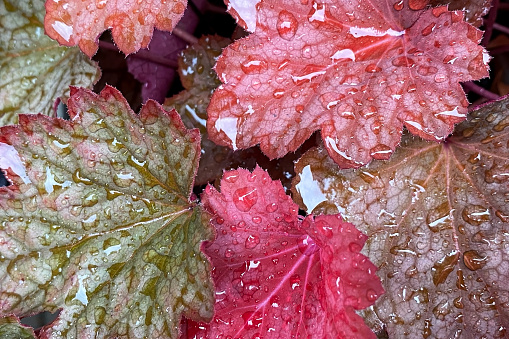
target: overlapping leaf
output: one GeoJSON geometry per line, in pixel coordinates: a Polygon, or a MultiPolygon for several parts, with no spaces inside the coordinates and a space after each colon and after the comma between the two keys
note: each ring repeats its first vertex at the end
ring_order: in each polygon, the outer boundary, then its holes
{"type": "Polygon", "coordinates": [[[381,267],[380,272],[386,292],[375,305],[375,312],[386,325],[391,338],[411,337],[416,338],[506,338],[509,332],[509,289],[506,282],[509,278],[509,100],[505,99],[471,112],[471,120],[460,124],[455,134],[443,143],[431,143],[415,138],[405,138],[402,145],[388,162],[373,162],[364,169],[341,171],[332,163],[323,149],[309,152],[296,165],[299,179],[295,180],[294,193],[301,206],[310,210],[334,212],[341,211],[347,221],[352,222],[369,235],[367,250],[372,261],[381,267]]]}
{"type": "Polygon", "coordinates": [[[46,14],[44,25],[48,35],[63,45],[70,46],[79,45],[80,49],[91,58],[96,53],[98,46],[98,36],[107,29],[111,29],[112,36],[119,49],[126,54],[131,54],[142,48],[146,48],[151,40],[154,27],[164,31],[172,31],[182,16],[187,6],[187,0],[175,0],[171,1],[159,0],[128,1],[88,0],[81,1],[63,0],[46,0],[46,14]]]}
{"type": "Polygon", "coordinates": [[[363,255],[359,253],[366,239],[352,224],[343,222],[340,215],[299,218],[297,211],[297,206],[285,192],[280,182],[272,181],[266,172],[258,167],[252,173],[243,169],[226,172],[221,183],[221,194],[209,185],[202,198],[205,207],[217,216],[213,220],[217,230],[217,239],[205,246],[204,252],[210,256],[214,266],[213,275],[216,287],[216,314],[210,325],[201,325],[187,333],[196,337],[211,338],[221,337],[242,338],[260,337],[267,338],[362,338],[376,337],[354,311],[370,306],[383,291],[379,280],[375,273],[376,267],[363,255]]]}
{"type": "Polygon", "coordinates": [[[53,106],[56,99],[60,97],[66,101],[69,94],[69,85],[88,87],[94,84],[100,76],[100,72],[95,62],[90,61],[76,48],[63,47],[44,35],[44,0],[22,0],[16,1],[0,0],[0,126],[17,123],[18,113],[42,113],[48,115],[53,112],[53,106]]]}
{"type": "Polygon", "coordinates": [[[9,317],[0,318],[0,339],[36,339],[33,329],[29,327],[24,326],[20,324],[19,319],[11,316],[9,317]]]}
{"type": "Polygon", "coordinates": [[[257,26],[255,33],[230,45],[218,60],[215,70],[223,83],[213,95],[209,106],[207,126],[211,140],[235,148],[245,148],[259,144],[263,152],[272,158],[279,157],[298,148],[315,130],[321,129],[322,137],[331,157],[342,167],[358,167],[374,159],[387,159],[399,142],[403,125],[412,132],[426,139],[441,140],[451,132],[455,123],[464,120],[468,103],[459,82],[487,77],[487,54],[478,44],[482,35],[480,31],[463,21],[463,12],[448,12],[445,7],[426,9],[427,1],[406,0],[389,2],[357,1],[326,1],[266,0],[258,4],[257,26]]]}
{"type": "Polygon", "coordinates": [[[42,337],[81,338],[144,338],[177,337],[180,315],[205,321],[212,317],[213,293],[209,263],[200,251],[200,242],[211,237],[207,216],[191,202],[189,197],[200,154],[198,130],[186,131],[176,111],[166,112],[155,102],[149,100],[137,117],[117,90],[107,87],[98,95],[86,90],[74,89],[69,102],[70,121],[49,118],[41,115],[20,115],[20,126],[7,126],[0,129],[0,164],[13,184],[0,189],[0,314],[30,315],[41,311],[61,309],[58,319],[51,326],[42,330],[42,337]]]}
{"type": "Polygon", "coordinates": [[[483,24],[483,18],[489,11],[491,7],[492,0],[453,0],[455,1],[447,0],[431,0],[430,3],[434,6],[447,5],[449,10],[463,10],[465,13],[465,19],[474,26],[479,27],[483,24]]]}

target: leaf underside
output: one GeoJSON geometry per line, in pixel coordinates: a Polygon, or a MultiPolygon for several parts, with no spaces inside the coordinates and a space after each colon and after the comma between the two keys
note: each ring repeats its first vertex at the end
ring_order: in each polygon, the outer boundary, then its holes
{"type": "Polygon", "coordinates": [[[458,126],[456,132],[443,143],[437,144],[410,137],[405,137],[401,145],[388,162],[373,162],[365,168],[340,172],[323,149],[315,149],[304,156],[296,165],[297,174],[293,190],[296,201],[309,210],[333,213],[340,211],[346,220],[355,224],[370,237],[367,243],[367,250],[372,261],[379,266],[386,293],[374,306],[376,314],[387,327],[390,337],[477,338],[506,338],[509,325],[509,290],[505,282],[509,277],[509,251],[509,100],[505,99],[485,106],[470,113],[470,120],[458,126]]]}
{"type": "Polygon", "coordinates": [[[148,101],[139,115],[133,113],[119,91],[107,86],[99,95],[83,89],[74,89],[68,104],[71,122],[39,115],[20,115],[20,126],[8,126],[0,129],[0,165],[13,185],[0,188],[0,314],[30,315],[44,310],[53,311],[61,309],[58,320],[41,331],[43,337],[84,338],[109,338],[119,336],[125,338],[164,337],[177,338],[181,315],[204,321],[211,319],[214,298],[209,263],[200,250],[200,242],[213,236],[208,224],[208,216],[192,203],[189,198],[199,159],[199,131],[185,129],[176,111],[166,112],[155,101],[148,101]]]}

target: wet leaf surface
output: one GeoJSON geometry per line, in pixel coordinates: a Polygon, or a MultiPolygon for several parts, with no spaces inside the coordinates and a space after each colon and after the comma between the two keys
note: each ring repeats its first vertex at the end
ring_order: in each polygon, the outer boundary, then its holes
{"type": "Polygon", "coordinates": [[[371,260],[380,267],[379,275],[387,292],[375,305],[375,313],[387,326],[390,338],[412,337],[417,338],[505,338],[508,334],[509,290],[505,282],[509,277],[509,111],[509,100],[506,99],[483,107],[470,113],[470,121],[460,124],[454,134],[443,143],[432,143],[409,136],[404,138],[401,146],[388,161],[375,161],[362,169],[341,171],[328,157],[324,149],[309,151],[296,165],[296,177],[293,188],[294,196],[299,205],[309,211],[341,212],[347,222],[351,222],[369,236],[366,247],[371,260]]]}
{"type": "Polygon", "coordinates": [[[48,115],[53,113],[54,103],[57,98],[62,98],[65,102],[69,94],[69,85],[76,86],[90,87],[97,81],[101,74],[96,63],[91,61],[76,48],[62,47],[56,42],[44,35],[44,0],[22,0],[18,1],[0,0],[0,126],[17,123],[19,113],[41,113],[48,115]]]}
{"type": "Polygon", "coordinates": [[[453,0],[455,1],[447,0],[431,0],[430,3],[432,6],[436,6],[447,5],[449,10],[461,10],[465,12],[465,19],[474,26],[479,27],[483,24],[483,17],[488,14],[492,4],[492,0],[453,0]]]}
{"type": "Polygon", "coordinates": [[[19,319],[13,316],[8,317],[0,318],[0,338],[5,339],[35,339],[36,337],[34,333],[32,328],[24,326],[20,324],[19,319]]]}
{"type": "Polygon", "coordinates": [[[162,0],[151,0],[122,2],[103,0],[86,0],[82,1],[62,0],[46,0],[46,15],[44,23],[47,34],[61,44],[67,46],[73,46],[78,45],[82,51],[90,57],[96,53],[98,46],[97,42],[99,35],[107,29],[111,29],[113,39],[121,51],[126,54],[130,54],[148,46],[150,42],[154,28],[164,31],[172,31],[182,16],[187,6],[187,0],[166,1],[162,0]]]}
{"type": "Polygon", "coordinates": [[[210,138],[219,144],[241,149],[260,144],[261,150],[271,158],[277,158],[297,149],[314,131],[321,130],[323,140],[331,157],[342,167],[359,167],[373,159],[387,159],[399,143],[403,125],[415,134],[430,140],[442,140],[452,132],[454,124],[465,119],[468,103],[459,82],[487,77],[488,54],[478,45],[482,32],[464,22],[462,12],[449,12],[444,8],[425,9],[427,1],[396,1],[392,3],[367,1],[327,2],[263,1],[258,5],[257,24],[255,33],[230,45],[218,60],[215,69],[223,84],[214,92],[208,110],[207,126],[210,138]]]}
{"type": "Polygon", "coordinates": [[[221,193],[209,185],[202,197],[204,207],[216,216],[212,219],[217,231],[217,240],[204,245],[204,252],[209,255],[214,266],[213,275],[216,288],[216,312],[211,324],[196,324],[188,329],[188,337],[210,338],[221,337],[244,338],[258,337],[269,338],[293,338],[297,337],[322,338],[374,338],[375,336],[355,312],[372,304],[384,292],[376,275],[376,267],[363,255],[359,253],[366,239],[352,224],[343,222],[340,215],[299,217],[296,204],[285,193],[280,181],[272,181],[266,172],[258,167],[252,172],[242,169],[225,172],[221,185],[221,193]]]}
{"type": "Polygon", "coordinates": [[[199,131],[186,130],[176,111],[166,112],[154,101],[148,101],[138,116],[131,111],[122,95],[112,87],[107,87],[98,95],[84,89],[73,89],[69,104],[70,121],[49,118],[41,115],[20,115],[20,126],[8,126],[0,129],[0,165],[13,185],[0,188],[0,314],[30,315],[44,310],[53,311],[61,309],[59,317],[51,326],[42,330],[43,337],[76,338],[109,338],[119,336],[126,338],[140,338],[177,337],[181,314],[196,320],[208,321],[213,315],[213,287],[210,278],[210,264],[200,250],[201,241],[211,238],[212,233],[208,225],[208,215],[190,201],[190,194],[199,159],[199,131]]]}

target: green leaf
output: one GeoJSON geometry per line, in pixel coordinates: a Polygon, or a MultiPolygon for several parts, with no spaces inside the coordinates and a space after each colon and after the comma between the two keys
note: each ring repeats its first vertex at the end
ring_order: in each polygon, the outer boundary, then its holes
{"type": "Polygon", "coordinates": [[[382,279],[386,292],[374,306],[376,316],[384,323],[391,338],[507,338],[509,301],[509,289],[506,282],[509,278],[509,99],[504,99],[471,111],[469,120],[458,125],[454,134],[441,143],[428,142],[417,138],[405,137],[401,145],[388,161],[374,161],[364,168],[342,171],[332,162],[324,149],[316,149],[307,153],[297,163],[293,190],[295,201],[309,211],[333,213],[341,212],[345,220],[352,223],[369,236],[366,246],[369,257],[380,269],[378,273],[382,279]]]}
{"type": "Polygon", "coordinates": [[[0,126],[17,123],[18,119],[18,113],[42,113],[49,116],[52,111],[54,102],[58,98],[62,98],[65,102],[69,94],[69,85],[90,87],[100,78],[100,71],[96,63],[90,60],[77,47],[71,48],[63,47],[45,35],[43,26],[45,10],[43,0],[0,0],[0,72],[2,76],[0,82],[0,126]]]}
{"type": "Polygon", "coordinates": [[[201,241],[211,238],[212,232],[208,225],[208,216],[189,199],[200,155],[199,130],[186,130],[176,111],[166,112],[155,101],[148,101],[138,116],[131,111],[126,101],[116,89],[107,86],[99,96],[85,89],[72,89],[69,103],[70,121],[38,115],[20,115],[20,125],[0,128],[0,163],[13,185],[0,189],[0,296],[1,314],[27,315],[44,310],[63,309],[52,327],[43,329],[44,335],[68,338],[145,338],[177,337],[181,315],[206,321],[212,318],[214,299],[209,262],[200,250],[201,241]],[[26,170],[19,163],[21,158],[26,170]]]}
{"type": "Polygon", "coordinates": [[[36,338],[32,328],[21,325],[18,318],[11,316],[8,317],[0,318],[0,339],[34,339],[36,338]]]}

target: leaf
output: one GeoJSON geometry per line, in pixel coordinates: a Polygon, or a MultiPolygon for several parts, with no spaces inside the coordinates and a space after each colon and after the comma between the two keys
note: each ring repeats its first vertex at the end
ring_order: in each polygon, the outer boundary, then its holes
{"type": "MultiPolygon", "coordinates": [[[[137,57],[137,55],[131,55],[126,58],[130,74],[131,72],[136,79],[143,83],[142,92],[143,101],[153,99],[161,103],[163,102],[174,80],[176,73],[175,69],[162,64],[157,60],[163,60],[168,62],[177,63],[178,57],[182,51],[186,46],[186,42],[171,33],[154,30],[153,38],[148,47],[147,53],[151,56],[155,57],[156,61],[137,57]]],[[[192,11],[187,11],[177,26],[182,30],[192,33],[198,24],[198,16],[192,11]]]]}
{"type": "Polygon", "coordinates": [[[147,101],[139,116],[133,113],[119,91],[107,86],[99,95],[83,89],[73,89],[68,105],[71,122],[38,115],[20,115],[20,126],[8,126],[0,129],[0,154],[7,154],[10,164],[1,159],[0,164],[13,185],[0,188],[0,280],[0,314],[28,315],[45,310],[62,309],[58,318],[51,326],[42,330],[42,337],[77,338],[157,338],[161,337],[176,338],[181,314],[196,320],[211,320],[214,297],[209,262],[200,251],[200,242],[213,236],[206,215],[189,198],[199,159],[199,131],[186,131],[176,111],[165,112],[155,101],[147,101]]]}
{"type": "Polygon", "coordinates": [[[403,125],[414,134],[430,140],[443,140],[452,130],[455,123],[465,120],[468,103],[459,82],[486,77],[489,57],[484,49],[478,45],[482,35],[481,31],[464,22],[462,12],[449,12],[443,7],[425,10],[426,1],[373,2],[365,0],[351,1],[273,1],[260,2],[255,33],[234,43],[224,50],[215,67],[216,72],[223,83],[213,95],[209,106],[207,127],[211,139],[219,144],[241,149],[260,144],[261,150],[271,158],[276,158],[296,149],[316,130],[321,129],[322,138],[331,157],[342,167],[359,167],[373,159],[388,159],[399,142],[403,125]]]}
{"type": "Polygon", "coordinates": [[[121,51],[127,55],[135,52],[142,48],[146,48],[151,40],[154,27],[163,31],[172,31],[182,16],[187,6],[187,0],[161,1],[136,1],[122,2],[103,0],[85,0],[81,1],[61,0],[46,0],[46,14],[44,25],[48,35],[63,45],[70,46],[79,45],[80,49],[91,58],[98,49],[98,36],[107,29],[111,29],[113,39],[121,51]]]}
{"type": "Polygon", "coordinates": [[[460,10],[464,11],[465,15],[465,20],[475,26],[478,27],[482,26],[483,22],[483,17],[488,14],[492,5],[492,0],[431,0],[430,4],[434,6],[447,5],[449,10],[460,10]]]}
{"type": "Polygon", "coordinates": [[[309,216],[303,219],[298,216],[297,206],[285,192],[279,181],[272,181],[265,171],[258,167],[252,172],[242,169],[225,172],[221,185],[221,194],[209,185],[202,197],[204,207],[217,216],[212,220],[217,230],[217,239],[205,246],[204,251],[211,259],[214,266],[213,275],[216,288],[216,314],[210,325],[200,324],[206,331],[197,331],[196,337],[211,338],[223,337],[240,338],[262,337],[267,338],[376,338],[355,311],[372,304],[383,291],[379,280],[375,273],[377,268],[359,252],[367,238],[351,224],[343,222],[340,216],[309,216]]]}
{"type": "Polygon", "coordinates": [[[34,333],[32,328],[21,325],[18,318],[11,316],[8,317],[0,318],[0,339],[35,339],[36,337],[34,333]]]}
{"type": "Polygon", "coordinates": [[[314,211],[341,212],[346,221],[354,223],[369,236],[367,251],[371,260],[380,267],[379,275],[383,278],[386,293],[375,305],[375,312],[386,325],[391,338],[454,338],[500,338],[507,337],[509,290],[504,281],[509,279],[507,247],[509,243],[509,146],[509,100],[505,99],[471,112],[471,120],[460,124],[455,133],[443,143],[432,143],[415,138],[404,138],[402,145],[387,162],[372,162],[368,167],[356,170],[342,171],[331,162],[323,149],[311,151],[296,164],[296,178],[293,193],[300,205],[314,211]]]}
{"type": "Polygon", "coordinates": [[[18,113],[25,113],[34,112],[48,115],[52,114],[55,100],[60,97],[66,102],[69,95],[69,85],[91,87],[99,78],[101,73],[96,63],[83,56],[79,49],[62,47],[57,43],[44,35],[43,19],[44,15],[44,0],[24,0],[16,1],[0,0],[0,74],[2,74],[0,85],[0,126],[17,123],[18,119],[18,113]]]}

